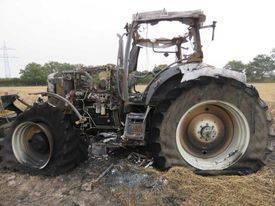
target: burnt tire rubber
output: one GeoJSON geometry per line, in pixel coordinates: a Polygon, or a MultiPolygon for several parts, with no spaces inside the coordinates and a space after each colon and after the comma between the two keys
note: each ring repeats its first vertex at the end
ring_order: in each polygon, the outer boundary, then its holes
{"type": "MultiPolygon", "coordinates": [[[[274,144],[274,136],[271,131],[272,117],[268,110],[267,106],[260,98],[254,87],[245,84],[232,79],[223,78],[219,79],[205,77],[194,81],[183,84],[171,91],[167,92],[167,99],[161,102],[156,108],[153,115],[152,138],[149,143],[150,147],[153,152],[156,166],[161,169],[166,169],[175,166],[184,166],[200,174],[205,175],[236,174],[247,174],[255,172],[267,163],[274,164],[274,150],[272,143],[274,144]],[[193,106],[201,103],[215,100],[225,102],[236,107],[244,116],[247,121],[249,128],[249,141],[247,146],[240,158],[236,159],[234,163],[230,164],[222,168],[202,169],[187,162],[180,152],[176,137],[178,125],[182,117],[193,106]]],[[[230,152],[228,156],[232,154],[230,152]]]]}
{"type": "Polygon", "coordinates": [[[19,171],[48,176],[53,176],[65,173],[73,169],[80,163],[84,161],[88,158],[88,144],[80,134],[80,130],[76,128],[72,120],[72,116],[64,114],[62,110],[45,103],[41,104],[34,104],[34,106],[20,114],[12,124],[7,133],[7,135],[1,145],[2,147],[0,154],[0,167],[19,171]],[[53,140],[51,157],[47,164],[42,168],[40,169],[20,164],[15,156],[13,151],[12,138],[16,128],[21,124],[27,122],[32,122],[46,125],[50,132],[53,140]]]}

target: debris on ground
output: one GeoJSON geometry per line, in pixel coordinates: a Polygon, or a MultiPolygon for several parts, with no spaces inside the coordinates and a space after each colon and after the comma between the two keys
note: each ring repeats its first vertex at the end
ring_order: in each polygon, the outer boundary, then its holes
{"type": "Polygon", "coordinates": [[[127,159],[129,162],[134,164],[140,167],[148,168],[149,167],[153,165],[153,158],[149,158],[146,156],[145,155],[134,152],[133,152],[128,155],[127,159]]]}
{"type": "Polygon", "coordinates": [[[97,177],[99,178],[97,178],[92,182],[94,183],[98,182],[100,179],[104,177],[107,173],[108,172],[112,169],[114,165],[112,164],[97,177]]]}
{"type": "Polygon", "coordinates": [[[6,170],[0,170],[0,205],[18,205],[22,206],[29,205],[78,205],[82,206],[89,205],[175,205],[263,205],[271,205],[275,202],[274,195],[275,175],[274,171],[266,167],[255,174],[244,176],[239,176],[235,175],[229,176],[216,176],[206,177],[197,175],[185,168],[175,167],[166,172],[161,172],[151,168],[144,168],[148,161],[141,164],[145,156],[135,153],[131,153],[122,158],[112,154],[107,158],[98,158],[91,156],[89,160],[81,165],[70,173],[56,177],[50,177],[30,175],[6,170]]]}

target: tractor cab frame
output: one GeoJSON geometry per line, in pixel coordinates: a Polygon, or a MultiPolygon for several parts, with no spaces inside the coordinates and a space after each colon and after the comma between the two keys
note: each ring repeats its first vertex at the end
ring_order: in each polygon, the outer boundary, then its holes
{"type": "Polygon", "coordinates": [[[122,35],[118,35],[119,39],[119,45],[117,63],[118,68],[123,70],[123,75],[121,87],[122,95],[123,100],[127,103],[130,103],[129,94],[131,91],[129,81],[129,75],[133,72],[137,70],[137,66],[139,59],[139,52],[142,47],[151,48],[156,53],[162,53],[166,56],[168,56],[170,52],[175,54],[175,61],[170,63],[166,68],[166,69],[176,64],[193,63],[198,63],[202,62],[203,56],[200,34],[200,29],[211,27],[213,28],[213,36],[216,22],[208,26],[202,26],[206,18],[202,11],[198,10],[194,11],[178,12],[168,12],[164,9],[159,11],[148,12],[133,14],[132,23],[125,25],[126,33],[122,35]],[[178,22],[188,26],[187,32],[184,34],[179,36],[175,36],[171,38],[162,38],[150,39],[142,37],[139,30],[140,30],[141,25],[156,25],[163,21],[178,22]],[[185,49],[182,44],[191,41],[193,46],[191,54],[185,54],[185,49]],[[174,47],[174,51],[167,51],[164,49],[174,47]],[[126,43],[124,46],[124,39],[126,39],[126,43]],[[158,49],[163,49],[166,51],[161,51],[158,49]]]}

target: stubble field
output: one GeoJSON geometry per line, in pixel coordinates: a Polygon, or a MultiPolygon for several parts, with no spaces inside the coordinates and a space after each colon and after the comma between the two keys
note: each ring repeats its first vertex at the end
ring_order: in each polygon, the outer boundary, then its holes
{"type": "MultiPolygon", "coordinates": [[[[161,172],[151,168],[147,169],[131,164],[126,159],[119,159],[116,157],[108,157],[99,159],[91,158],[70,173],[54,177],[33,176],[12,171],[0,170],[0,205],[84,205],[194,205],[275,205],[275,174],[273,169],[266,167],[254,174],[243,176],[231,175],[233,176],[223,176],[205,177],[197,175],[184,168],[177,167],[173,168],[166,172],[161,172]],[[111,164],[114,164],[113,169],[109,172],[95,185],[90,184],[111,164]]],[[[0,95],[7,93],[18,93],[23,99],[29,103],[34,102],[35,96],[29,96],[28,93],[33,92],[45,91],[46,87],[0,87],[0,95]]],[[[274,112],[275,110],[275,83],[258,83],[254,84],[259,92],[262,99],[266,101],[274,112]]]]}

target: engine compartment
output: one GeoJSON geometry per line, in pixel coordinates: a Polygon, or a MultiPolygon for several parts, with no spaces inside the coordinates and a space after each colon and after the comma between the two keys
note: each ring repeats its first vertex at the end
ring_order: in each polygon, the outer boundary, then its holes
{"type": "MultiPolygon", "coordinates": [[[[48,92],[56,93],[66,98],[73,104],[83,117],[87,118],[87,122],[81,125],[84,129],[90,131],[104,129],[115,130],[119,130],[121,126],[120,120],[122,101],[120,97],[116,81],[115,69],[115,65],[107,65],[103,67],[84,67],[71,71],[65,71],[59,74],[55,74],[53,77],[48,79],[48,92]]],[[[60,105],[60,103],[50,99],[51,103],[60,105]]]]}

